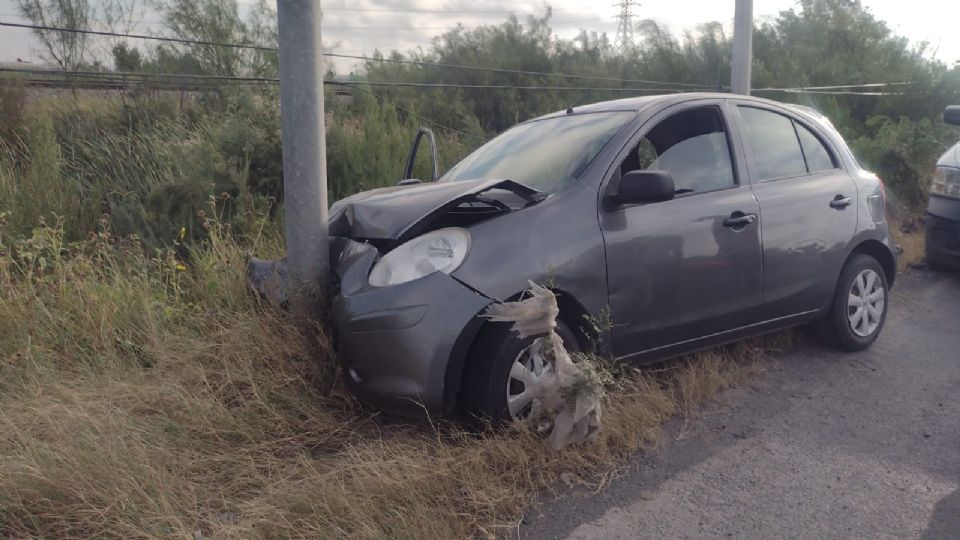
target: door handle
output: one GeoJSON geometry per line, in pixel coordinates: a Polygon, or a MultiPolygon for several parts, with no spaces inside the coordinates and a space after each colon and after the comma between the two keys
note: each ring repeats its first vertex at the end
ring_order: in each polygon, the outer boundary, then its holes
{"type": "Polygon", "coordinates": [[[744,214],[738,211],[733,213],[731,216],[723,221],[723,226],[734,229],[741,229],[752,223],[756,220],[756,214],[744,214]]]}
{"type": "Polygon", "coordinates": [[[851,198],[839,194],[829,203],[831,208],[838,209],[843,209],[852,204],[851,198]]]}

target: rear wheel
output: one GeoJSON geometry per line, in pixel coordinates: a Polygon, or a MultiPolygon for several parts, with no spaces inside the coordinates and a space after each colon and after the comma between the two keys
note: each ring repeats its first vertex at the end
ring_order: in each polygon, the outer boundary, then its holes
{"type": "MultiPolygon", "coordinates": [[[[532,404],[532,388],[543,377],[551,373],[554,368],[551,362],[542,360],[542,355],[536,354],[536,336],[520,340],[510,329],[510,325],[505,323],[490,323],[481,332],[470,354],[463,380],[462,397],[464,408],[468,413],[498,422],[522,419],[529,414],[532,404]]],[[[579,352],[581,349],[574,333],[564,322],[558,319],[556,331],[569,352],[579,352]]]]}
{"type": "Polygon", "coordinates": [[[831,305],[830,313],[818,323],[819,334],[828,344],[844,350],[857,351],[865,349],[873,343],[879,334],[885,321],[888,305],[888,283],[882,267],[877,260],[867,254],[857,254],[850,259],[842,271],[831,305]]]}

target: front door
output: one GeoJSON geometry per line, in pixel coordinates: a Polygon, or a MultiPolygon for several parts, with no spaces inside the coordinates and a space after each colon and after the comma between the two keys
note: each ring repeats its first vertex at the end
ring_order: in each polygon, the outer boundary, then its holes
{"type": "Polygon", "coordinates": [[[613,172],[613,183],[624,173],[634,170],[663,170],[670,173],[677,189],[675,199],[651,204],[610,207],[605,202],[599,216],[606,249],[609,303],[612,317],[612,345],[615,356],[624,357],[732,329],[756,322],[761,305],[761,248],[759,232],[759,207],[749,185],[740,183],[730,137],[720,104],[700,102],[657,116],[644,126],[613,172]]]}

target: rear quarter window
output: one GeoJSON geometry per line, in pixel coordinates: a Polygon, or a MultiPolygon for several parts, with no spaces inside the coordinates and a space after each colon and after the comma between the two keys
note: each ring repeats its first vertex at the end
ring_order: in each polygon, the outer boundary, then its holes
{"type": "Polygon", "coordinates": [[[820,139],[807,128],[799,123],[795,123],[796,128],[808,169],[810,173],[820,172],[830,170],[837,168],[836,162],[828,148],[824,145],[820,139]]]}

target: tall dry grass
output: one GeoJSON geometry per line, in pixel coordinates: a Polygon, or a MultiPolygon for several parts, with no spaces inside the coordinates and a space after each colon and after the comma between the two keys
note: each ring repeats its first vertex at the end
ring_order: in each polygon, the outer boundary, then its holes
{"type": "MultiPolygon", "coordinates": [[[[341,385],[324,328],[262,306],[247,291],[243,275],[245,252],[223,227],[208,220],[210,241],[192,250],[188,267],[172,251],[146,256],[137,244],[115,238],[106,229],[85,242],[65,243],[62,228],[41,226],[29,239],[0,238],[0,535],[15,537],[174,537],[449,538],[508,535],[538,492],[553,489],[562,472],[579,482],[601,484],[633,453],[654,443],[662,420],[674,414],[694,415],[703,402],[758,368],[765,345],[754,342],[704,353],[654,370],[627,370],[606,402],[601,435],[596,442],[558,452],[548,452],[540,436],[521,426],[478,434],[444,423],[414,425],[383,418],[358,406],[341,385]]],[[[280,252],[280,241],[269,231],[261,237],[258,252],[280,252]]]]}
{"type": "MultiPolygon", "coordinates": [[[[555,453],[547,451],[541,437],[522,426],[477,433],[443,422],[408,424],[362,409],[342,387],[324,327],[260,305],[247,289],[243,269],[248,249],[268,258],[283,253],[278,224],[264,218],[263,200],[275,182],[273,111],[240,95],[231,114],[175,108],[163,100],[130,108],[92,97],[69,105],[39,100],[0,136],[0,537],[171,537],[447,538],[508,535],[539,492],[554,489],[560,476],[600,486],[635,452],[656,443],[660,423],[671,415],[694,415],[703,403],[763,366],[758,359],[777,342],[765,340],[707,352],[651,370],[622,370],[604,405],[603,429],[597,442],[555,453]],[[188,244],[173,240],[182,226],[188,244]]],[[[332,130],[353,153],[338,152],[343,191],[361,186],[365,178],[389,178],[382,163],[359,167],[370,159],[351,140],[400,148],[405,127],[386,117],[332,130]],[[380,122],[389,127],[389,138],[370,142],[380,122]]]]}

